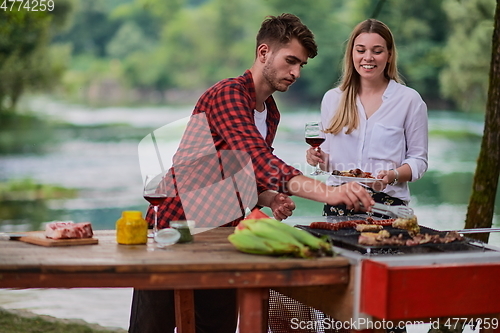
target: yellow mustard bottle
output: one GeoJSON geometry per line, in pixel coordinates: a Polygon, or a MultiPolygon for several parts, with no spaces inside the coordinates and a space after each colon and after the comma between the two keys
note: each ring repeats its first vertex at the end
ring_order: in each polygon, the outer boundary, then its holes
{"type": "Polygon", "coordinates": [[[139,211],[123,211],[121,218],[117,220],[116,225],[116,237],[117,243],[122,244],[130,245],[141,244],[147,244],[148,225],[147,221],[142,217],[142,213],[139,211]]]}

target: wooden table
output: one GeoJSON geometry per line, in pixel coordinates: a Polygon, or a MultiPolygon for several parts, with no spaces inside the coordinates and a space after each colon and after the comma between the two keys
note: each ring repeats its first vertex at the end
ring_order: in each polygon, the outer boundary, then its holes
{"type": "Polygon", "coordinates": [[[262,332],[265,325],[263,317],[269,287],[327,286],[346,290],[349,281],[350,267],[348,260],[342,257],[313,259],[281,258],[240,253],[227,241],[227,236],[233,232],[233,228],[218,228],[194,235],[194,243],[188,244],[176,244],[164,249],[157,249],[153,242],[146,245],[120,245],[116,243],[114,230],[95,231],[95,236],[100,242],[96,245],[89,245],[54,247],[46,247],[15,241],[0,241],[0,288],[79,288],[132,287],[142,289],[174,289],[175,295],[178,332],[194,332],[193,289],[208,289],[237,288],[240,311],[240,321],[239,332],[244,333],[262,332]]]}

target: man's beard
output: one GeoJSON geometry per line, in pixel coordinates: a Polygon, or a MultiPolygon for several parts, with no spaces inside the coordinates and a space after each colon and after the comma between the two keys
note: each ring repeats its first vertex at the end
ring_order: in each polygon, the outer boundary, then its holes
{"type": "Polygon", "coordinates": [[[281,81],[277,78],[277,73],[275,68],[271,65],[273,65],[273,60],[275,59],[271,59],[271,61],[264,66],[263,71],[263,76],[272,88],[276,91],[284,92],[288,90],[289,85],[284,84],[279,82],[281,81]]]}

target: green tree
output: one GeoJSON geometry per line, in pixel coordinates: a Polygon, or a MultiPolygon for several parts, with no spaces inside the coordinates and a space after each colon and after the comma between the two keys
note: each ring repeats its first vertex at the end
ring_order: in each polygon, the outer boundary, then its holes
{"type": "Polygon", "coordinates": [[[350,1],[318,0],[313,3],[303,2],[292,2],[285,0],[268,0],[271,7],[278,12],[291,12],[299,16],[311,29],[315,34],[319,49],[319,55],[310,62],[303,74],[303,78],[291,89],[299,89],[306,93],[313,101],[321,97],[323,93],[337,83],[341,72],[342,60],[345,48],[345,43],[356,24],[368,18],[376,18],[387,24],[393,32],[399,52],[399,68],[407,84],[421,93],[427,101],[439,99],[439,73],[444,65],[444,61],[441,50],[447,37],[446,16],[441,7],[442,0],[429,1],[425,0],[404,1],[394,0],[379,1],[365,0],[350,1]]]}
{"type": "Polygon", "coordinates": [[[124,3],[111,10],[109,16],[109,20],[118,22],[121,26],[125,24],[133,24],[138,28],[140,28],[142,34],[151,41],[158,41],[162,31],[162,27],[165,21],[162,17],[159,17],[157,13],[151,11],[149,6],[137,1],[133,1],[129,3],[124,3]]]}
{"type": "Polygon", "coordinates": [[[26,90],[47,89],[53,86],[64,70],[69,48],[60,45],[49,47],[52,32],[64,27],[64,19],[69,13],[72,5],[66,1],[58,1],[53,12],[47,11],[40,11],[36,12],[23,9],[19,10],[0,10],[0,115],[8,110],[13,111],[20,97],[26,90]]]}
{"type": "Polygon", "coordinates": [[[156,91],[161,93],[166,89],[173,87],[173,70],[182,71],[184,67],[173,67],[168,56],[168,50],[178,47],[171,42],[166,48],[162,42],[167,30],[171,27],[182,8],[186,5],[184,0],[137,0],[115,8],[111,14],[112,19],[120,22],[121,26],[106,48],[108,57],[121,59],[123,68],[123,78],[129,87],[156,91]]]}
{"type": "Polygon", "coordinates": [[[278,15],[285,12],[294,14],[301,18],[302,22],[308,26],[314,34],[318,49],[318,54],[314,59],[310,60],[302,72],[301,77],[290,89],[291,94],[286,97],[300,96],[300,102],[312,104],[315,108],[319,108],[319,102],[325,92],[333,87],[338,82],[341,72],[345,43],[352,29],[358,20],[357,14],[359,12],[356,6],[357,2],[349,2],[338,0],[317,0],[312,3],[296,1],[292,2],[285,0],[269,0],[271,15],[278,15]]]}
{"type": "Polygon", "coordinates": [[[108,43],[106,48],[108,56],[119,59],[123,59],[137,50],[147,51],[151,50],[154,42],[147,37],[139,26],[133,22],[125,22],[116,33],[112,40],[108,43]]]}
{"type": "Polygon", "coordinates": [[[74,57],[71,73],[67,75],[69,82],[78,87],[80,82],[86,82],[90,85],[101,76],[109,78],[132,89],[155,90],[161,94],[168,89],[200,90],[223,78],[237,75],[250,66],[254,57],[255,35],[264,17],[288,12],[298,15],[314,32],[319,49],[318,56],[306,66],[299,81],[291,87],[291,94],[276,95],[283,99],[296,98],[296,102],[313,104],[316,108],[323,94],[337,83],[340,75],[345,42],[354,26],[372,15],[389,25],[394,34],[399,53],[399,67],[407,85],[418,90],[430,107],[442,107],[444,98],[454,101],[462,109],[473,109],[470,106],[482,92],[484,105],[487,60],[488,38],[491,28],[492,4],[492,0],[417,0],[411,1],[389,0],[360,0],[352,1],[332,0],[300,1],[278,0],[253,1],[233,0],[113,0],[103,1],[89,0],[75,0],[78,5],[72,28],[58,37],[58,41],[72,42],[74,57]],[[97,74],[87,69],[99,67],[97,74]],[[449,33],[453,34],[448,42],[449,33]]]}
{"type": "Polygon", "coordinates": [[[357,11],[365,15],[360,20],[368,18],[373,16],[387,24],[393,33],[398,51],[398,66],[405,82],[409,86],[417,90],[430,105],[441,98],[439,91],[439,74],[445,64],[442,49],[446,41],[448,34],[446,14],[442,8],[442,0],[429,1],[425,0],[401,1],[397,0],[375,1],[359,1],[357,11]]]}
{"type": "Polygon", "coordinates": [[[121,22],[109,18],[111,10],[108,6],[110,5],[107,1],[91,0],[75,0],[75,5],[74,14],[72,18],[71,26],[68,30],[61,32],[55,36],[54,41],[60,43],[71,43],[73,55],[86,54],[91,54],[97,57],[104,57],[106,54],[106,47],[108,43],[113,37],[120,26],[121,22]]]}
{"type": "MultiPolygon", "coordinates": [[[[174,15],[170,12],[168,19],[164,19],[159,42],[155,48],[149,51],[139,50],[130,54],[124,61],[125,72],[129,83],[133,86],[162,90],[167,88],[196,89],[204,88],[225,77],[240,75],[245,69],[250,67],[255,55],[255,35],[261,21],[265,15],[260,3],[241,0],[226,1],[218,0],[213,0],[194,6],[174,7],[179,9],[174,15]],[[245,13],[245,20],[241,19],[241,13],[245,13]]],[[[147,8],[156,10],[157,6],[150,3],[147,8]]]]}
{"type": "Polygon", "coordinates": [[[461,111],[484,112],[487,97],[488,85],[488,70],[491,45],[490,37],[493,30],[494,0],[465,0],[461,1],[451,0],[444,0],[444,7],[449,18],[451,34],[443,52],[447,63],[440,76],[441,90],[444,96],[453,100],[461,111]]]}
{"type": "MultiPolygon", "coordinates": [[[[495,205],[495,200],[498,184],[500,172],[500,0],[497,0],[496,11],[494,17],[494,28],[492,36],[492,42],[488,92],[484,132],[479,156],[473,182],[472,194],[470,198],[465,225],[466,228],[491,227],[495,205]]],[[[487,242],[490,234],[477,234],[475,238],[487,242]]]]}

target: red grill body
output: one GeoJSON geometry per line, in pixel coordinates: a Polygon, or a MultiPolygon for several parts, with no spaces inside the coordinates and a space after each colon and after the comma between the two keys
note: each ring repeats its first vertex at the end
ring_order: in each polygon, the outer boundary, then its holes
{"type": "MultiPolygon", "coordinates": [[[[500,316],[500,249],[468,238],[448,244],[430,244],[423,246],[386,247],[382,248],[358,246],[351,240],[337,234],[332,237],[335,252],[350,259],[352,272],[349,288],[353,294],[352,317],[354,321],[361,319],[375,321],[383,320],[390,321],[420,321],[429,323],[437,318],[461,319],[470,318],[485,318],[497,320],[500,316]]],[[[326,217],[327,222],[346,221],[347,217],[326,217]]],[[[298,223],[304,229],[311,231],[304,223],[298,223]]],[[[423,227],[424,231],[433,230],[439,233],[437,230],[423,227]]],[[[358,331],[368,327],[357,327],[358,331]]],[[[319,221],[322,219],[315,218],[311,221],[319,221]]],[[[325,230],[319,234],[329,234],[325,230]]]]}
{"type": "Polygon", "coordinates": [[[500,313],[500,262],[481,264],[440,264],[417,266],[411,266],[411,259],[408,266],[401,266],[391,267],[387,263],[368,260],[362,260],[361,294],[360,311],[378,318],[392,319],[416,319],[436,317],[459,317],[500,313]]]}

